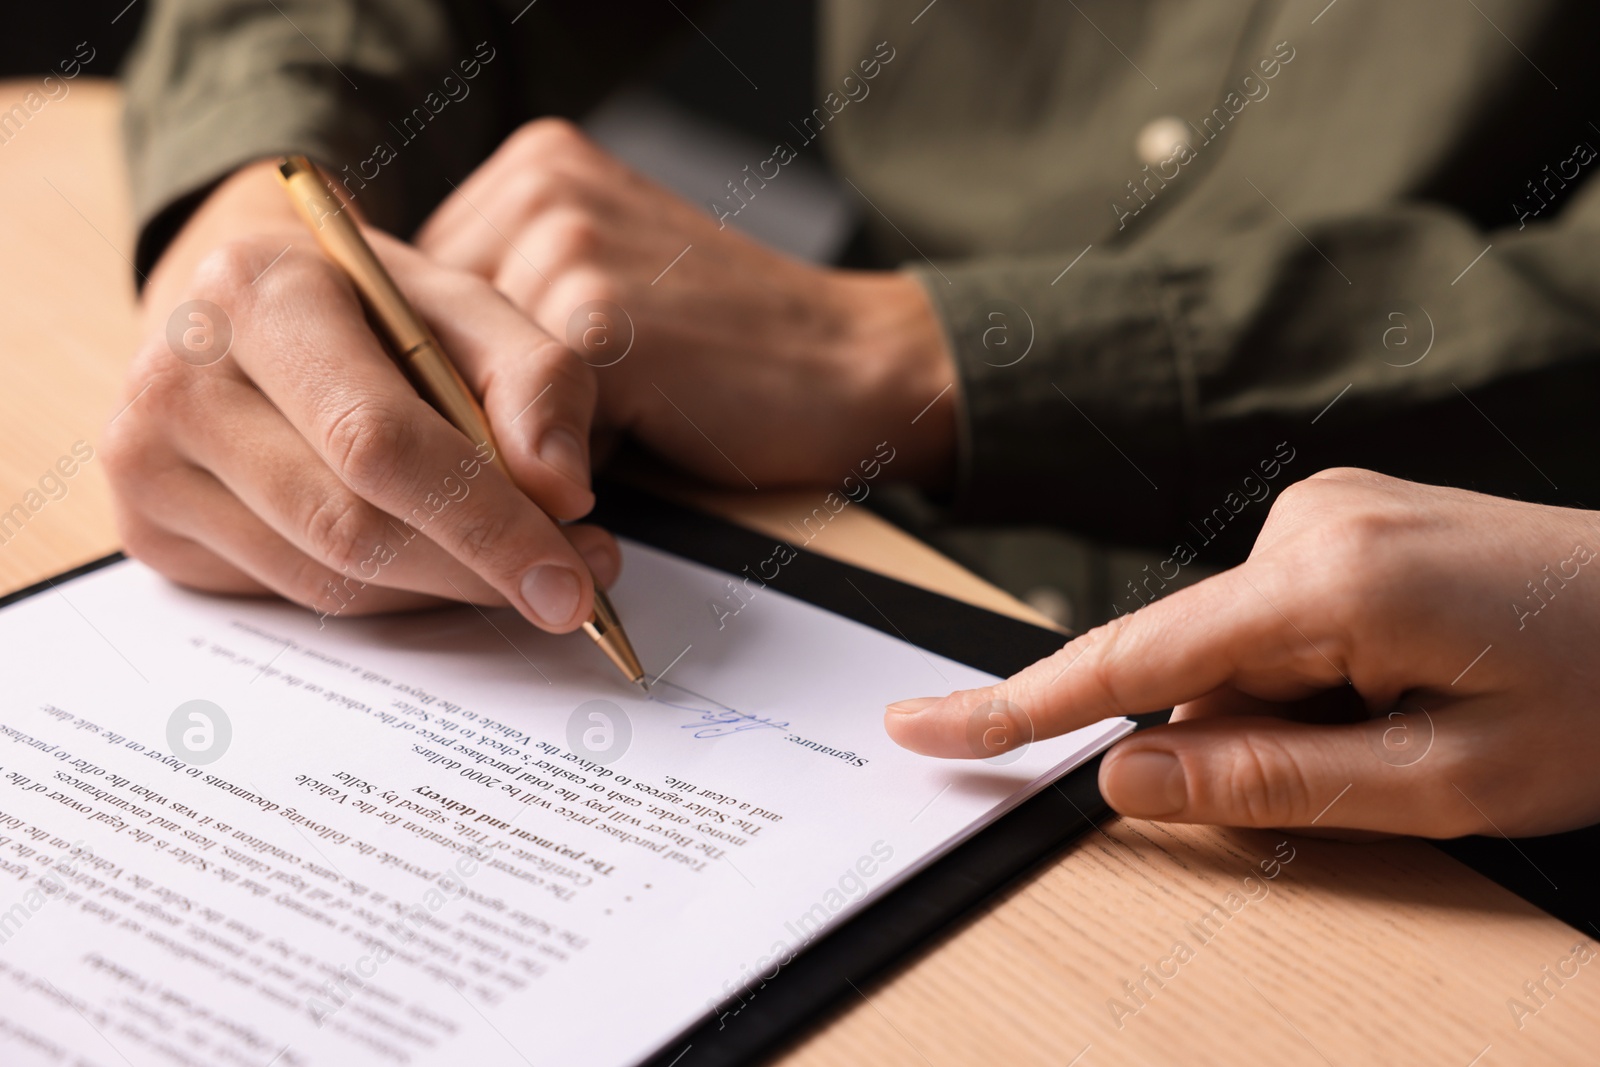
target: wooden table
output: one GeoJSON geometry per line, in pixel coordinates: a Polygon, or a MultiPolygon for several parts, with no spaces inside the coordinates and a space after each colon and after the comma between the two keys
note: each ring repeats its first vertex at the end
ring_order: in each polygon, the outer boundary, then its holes
{"type": "MultiPolygon", "coordinates": [[[[782,1062],[795,1065],[1114,1064],[1500,1064],[1600,1062],[1600,962],[1591,962],[1560,986],[1545,976],[1584,936],[1420,842],[1403,841],[1357,846],[1269,833],[1178,827],[1115,819],[813,1031],[782,1062]],[[1270,882],[1259,875],[1285,839],[1293,857],[1270,882]],[[1549,994],[1532,1001],[1523,985],[1543,979],[1549,994]],[[1513,1015],[1513,997],[1538,1012],[1513,1015]]],[[[0,151],[0,344],[7,384],[0,392],[0,511],[11,508],[79,440],[94,446],[109,415],[124,361],[136,345],[130,263],[133,241],[116,129],[117,93],[111,85],[80,78],[66,99],[46,104],[0,151]]],[[[89,461],[61,499],[47,502],[0,549],[0,589],[11,590],[116,548],[109,495],[99,462],[89,461]]],[[[860,509],[848,509],[813,548],[1023,618],[1029,609],[860,509]]],[[[756,528],[776,531],[817,504],[812,493],[700,494],[699,502],[756,528]]],[[[23,97],[27,84],[0,82],[0,109],[23,97]]]]}

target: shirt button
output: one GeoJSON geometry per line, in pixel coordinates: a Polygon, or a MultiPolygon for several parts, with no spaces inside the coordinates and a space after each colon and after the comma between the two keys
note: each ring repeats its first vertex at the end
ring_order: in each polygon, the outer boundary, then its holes
{"type": "Polygon", "coordinates": [[[1180,146],[1189,144],[1190,138],[1190,127],[1183,120],[1173,116],[1163,116],[1148,122],[1138,133],[1135,146],[1138,158],[1147,165],[1155,166],[1171,158],[1180,146]]]}

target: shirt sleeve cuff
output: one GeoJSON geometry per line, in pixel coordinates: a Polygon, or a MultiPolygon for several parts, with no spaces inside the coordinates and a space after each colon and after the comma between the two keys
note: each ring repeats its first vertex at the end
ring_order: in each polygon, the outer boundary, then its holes
{"type": "Polygon", "coordinates": [[[1149,267],[1090,254],[1063,271],[1071,255],[906,266],[927,289],[957,363],[961,392],[958,411],[958,468],[951,517],[961,522],[1056,522],[1096,535],[1143,542],[1161,536],[1182,513],[1187,424],[1181,336],[1176,318],[1188,287],[1182,279],[1160,280],[1149,267]]]}
{"type": "MultiPolygon", "coordinates": [[[[209,103],[205,108],[149,130],[129,156],[134,213],[139,235],[135,264],[140,273],[148,272],[178,229],[209,192],[226,176],[252,162],[291,153],[302,153],[334,169],[335,180],[341,175],[337,169],[365,159],[382,139],[378,120],[343,106],[339,95],[322,86],[298,86],[287,79],[243,96],[234,95],[209,103]]],[[[397,182],[363,182],[358,175],[350,180],[365,218],[391,229],[404,220],[397,182]]]]}

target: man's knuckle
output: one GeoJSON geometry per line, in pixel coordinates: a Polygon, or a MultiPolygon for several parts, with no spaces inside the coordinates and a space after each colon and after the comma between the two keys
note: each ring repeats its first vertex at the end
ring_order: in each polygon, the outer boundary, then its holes
{"type": "Polygon", "coordinates": [[[523,124],[514,135],[515,147],[524,158],[541,159],[549,154],[572,150],[587,143],[587,139],[577,126],[568,120],[557,117],[542,117],[523,124]]]}
{"type": "Polygon", "coordinates": [[[1403,525],[1390,512],[1357,505],[1327,520],[1308,533],[1302,556],[1308,563],[1303,572],[1314,602],[1322,604],[1329,618],[1351,625],[1387,612],[1398,598],[1408,598],[1412,587],[1406,559],[1396,551],[1403,525]]]}
{"type": "MultiPolygon", "coordinates": [[[[158,329],[145,335],[135,349],[127,371],[127,380],[136,390],[149,382],[152,377],[169,368],[173,357],[172,347],[165,330],[158,329]]],[[[178,313],[178,307],[174,307],[172,314],[178,313]]]]}
{"type": "Polygon", "coordinates": [[[586,263],[560,274],[547,290],[552,307],[570,311],[587,304],[598,303],[621,309],[626,315],[631,295],[613,272],[604,271],[586,263]]]}
{"type": "Polygon", "coordinates": [[[255,298],[275,307],[286,303],[296,306],[303,305],[309,292],[331,294],[337,291],[349,292],[349,286],[337,267],[323,256],[309,249],[299,249],[291,246],[286,250],[281,247],[265,257],[258,257],[250,264],[255,273],[249,287],[255,298]]]}
{"type": "Polygon", "coordinates": [[[1280,518],[1297,513],[1325,499],[1330,490],[1327,480],[1321,476],[1322,471],[1284,486],[1269,510],[1269,514],[1280,518]]]}
{"type": "Polygon", "coordinates": [[[1308,476],[1306,480],[1349,484],[1372,487],[1396,485],[1402,484],[1400,480],[1384,474],[1364,468],[1347,466],[1322,469],[1308,476]]]}
{"type": "Polygon", "coordinates": [[[326,567],[309,557],[299,556],[269,578],[268,584],[277,594],[294,603],[314,611],[335,610],[339,605],[339,598],[335,595],[332,580],[326,567]]]}
{"type": "Polygon", "coordinates": [[[1329,552],[1300,567],[1282,569],[1263,582],[1264,596],[1300,631],[1317,630],[1316,640],[1302,640],[1298,643],[1307,653],[1332,643],[1339,643],[1343,652],[1349,649],[1349,639],[1370,616],[1375,589],[1356,577],[1363,573],[1338,553],[1329,552]]]}
{"type": "Polygon", "coordinates": [[[242,296],[259,292],[274,279],[315,269],[320,263],[325,273],[332,267],[322,256],[306,248],[297,248],[290,239],[259,236],[228,238],[210,249],[197,265],[193,277],[195,286],[207,297],[242,296]]]}
{"type": "Polygon", "coordinates": [[[166,566],[166,553],[162,550],[173,537],[150,520],[129,501],[120,501],[113,511],[115,524],[122,551],[130,557],[145,563],[165,576],[172,577],[166,566]]]}
{"type": "Polygon", "coordinates": [[[566,405],[591,406],[598,392],[598,386],[594,369],[562,342],[548,337],[539,341],[529,352],[529,364],[540,369],[533,377],[547,380],[553,394],[560,393],[555,399],[566,405]]]}
{"type": "Polygon", "coordinates": [[[520,167],[504,179],[506,187],[505,194],[515,208],[518,220],[523,220],[537,213],[559,198],[565,187],[557,175],[540,165],[530,163],[520,167]]]}
{"type": "Polygon", "coordinates": [[[531,318],[536,317],[549,290],[549,286],[544,278],[521,267],[518,263],[507,262],[502,264],[492,280],[493,286],[504,298],[531,318]]]}
{"type": "Polygon", "coordinates": [[[1363,475],[1368,473],[1364,469],[1352,467],[1331,467],[1321,469],[1308,475],[1305,480],[1309,482],[1328,481],[1346,481],[1357,480],[1363,475]]]}
{"type": "Polygon", "coordinates": [[[111,423],[102,434],[97,452],[114,490],[123,483],[139,480],[144,475],[152,448],[152,444],[142,424],[132,419],[119,418],[111,423]]]}
{"type": "Polygon", "coordinates": [[[324,449],[329,461],[345,483],[357,494],[368,499],[384,494],[401,474],[411,449],[412,434],[404,416],[382,403],[361,399],[333,416],[324,435],[324,449]]]}
{"type": "Polygon", "coordinates": [[[1341,562],[1352,563],[1362,560],[1371,561],[1378,550],[1393,543],[1393,537],[1401,524],[1396,515],[1384,508],[1355,506],[1345,508],[1327,524],[1327,546],[1330,552],[1340,554],[1341,562]]]}
{"type": "Polygon", "coordinates": [[[305,521],[305,537],[319,559],[333,570],[344,572],[357,567],[380,538],[380,523],[375,512],[365,503],[348,496],[337,495],[324,498],[315,505],[305,521]]]}
{"type": "Polygon", "coordinates": [[[301,248],[286,240],[239,238],[224,242],[206,254],[196,268],[190,287],[191,296],[217,304],[234,330],[244,329],[256,308],[304,307],[308,294],[337,299],[339,293],[351,294],[350,287],[333,263],[310,248],[301,248]]]}
{"type": "Polygon", "coordinates": [[[470,307],[474,301],[480,300],[493,292],[493,288],[478,275],[458,270],[442,270],[430,277],[428,283],[431,295],[444,307],[470,307]]]}
{"type": "Polygon", "coordinates": [[[468,566],[481,572],[495,564],[504,545],[511,543],[509,538],[514,524],[497,515],[480,513],[467,518],[455,533],[459,555],[468,566]]]}
{"type": "Polygon", "coordinates": [[[599,221],[590,213],[577,208],[550,212],[541,223],[537,243],[550,260],[559,265],[566,266],[593,261],[600,252],[604,237],[599,221]]]}
{"type": "Polygon", "coordinates": [[[206,295],[213,297],[241,294],[247,291],[270,261],[271,253],[265,253],[260,241],[252,237],[228,239],[209,251],[197,264],[194,276],[195,287],[206,295]]]}
{"type": "Polygon", "coordinates": [[[186,373],[189,369],[188,365],[169,357],[165,363],[158,362],[151,366],[148,377],[117,421],[130,417],[136,422],[152,422],[168,428],[194,416],[194,406],[191,394],[196,385],[197,375],[186,373]]]}

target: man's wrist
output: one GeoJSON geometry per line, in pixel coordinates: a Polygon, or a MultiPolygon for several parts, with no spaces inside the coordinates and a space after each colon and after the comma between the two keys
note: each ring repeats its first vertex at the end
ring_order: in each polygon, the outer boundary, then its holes
{"type": "Polygon", "coordinates": [[[897,451],[896,475],[929,489],[947,488],[956,476],[957,422],[961,388],[956,363],[942,323],[921,283],[908,272],[835,272],[832,280],[845,324],[840,346],[862,414],[897,451]]]}

